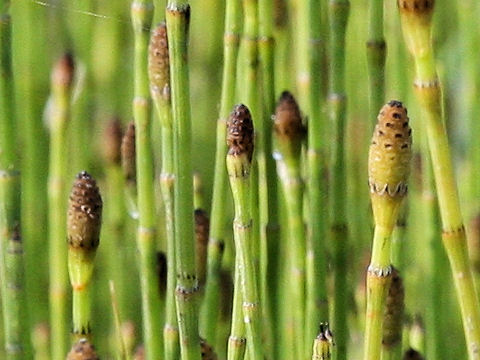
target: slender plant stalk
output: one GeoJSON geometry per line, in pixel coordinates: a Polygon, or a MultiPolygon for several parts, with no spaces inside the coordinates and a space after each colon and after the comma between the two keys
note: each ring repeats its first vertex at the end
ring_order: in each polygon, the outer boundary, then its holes
{"type": "Polygon", "coordinates": [[[260,204],[260,269],[259,273],[260,281],[260,296],[262,304],[263,318],[267,320],[264,324],[265,345],[268,352],[273,354],[274,345],[273,340],[274,329],[280,329],[275,324],[276,317],[271,309],[272,305],[271,297],[275,295],[274,290],[267,285],[272,282],[271,286],[277,286],[278,282],[274,280],[277,267],[279,236],[278,207],[277,200],[277,178],[275,174],[275,162],[272,155],[272,123],[271,118],[274,112],[275,100],[274,61],[273,15],[273,0],[259,0],[258,6],[259,32],[258,45],[262,84],[262,117],[264,130],[263,135],[264,153],[263,158],[259,164],[260,168],[259,196],[260,204]]]}
{"type": "Polygon", "coordinates": [[[347,315],[348,311],[347,300],[347,268],[346,264],[348,244],[347,218],[345,189],[346,185],[345,140],[346,108],[345,79],[345,36],[350,6],[348,0],[333,0],[329,2],[331,61],[330,73],[329,108],[331,121],[334,126],[334,136],[332,154],[333,155],[331,188],[331,226],[334,257],[334,284],[333,311],[332,318],[336,336],[337,345],[336,358],[340,360],[346,359],[346,344],[348,337],[347,315]]]}
{"type": "Polygon", "coordinates": [[[305,284],[306,240],[303,210],[303,192],[304,186],[301,174],[301,151],[302,139],[305,134],[299,107],[290,92],[285,91],[281,96],[278,102],[275,114],[275,122],[274,126],[276,138],[276,148],[277,170],[286,203],[286,212],[288,220],[288,241],[287,250],[289,255],[290,273],[288,277],[291,287],[291,302],[290,317],[294,327],[295,358],[304,358],[305,350],[304,334],[305,314],[305,284]]]}
{"type": "Polygon", "coordinates": [[[433,359],[444,359],[448,357],[448,346],[442,338],[442,334],[446,329],[445,324],[442,320],[442,315],[446,313],[446,306],[444,301],[437,301],[442,298],[445,279],[448,275],[447,259],[440,240],[440,232],[441,226],[437,198],[434,190],[435,186],[434,181],[432,163],[428,153],[427,134],[423,133],[421,139],[420,150],[421,148],[421,166],[420,171],[422,180],[422,184],[420,196],[421,206],[423,216],[422,220],[425,230],[423,235],[428,241],[429,245],[429,249],[427,261],[428,265],[428,289],[429,293],[425,316],[426,344],[426,353],[433,359]]]}
{"type": "Polygon", "coordinates": [[[0,23],[0,47],[2,54],[0,61],[0,106],[2,110],[0,116],[0,273],[3,322],[5,333],[5,351],[7,359],[22,359],[28,356],[28,338],[26,301],[24,287],[24,265],[23,242],[21,236],[21,210],[20,205],[21,183],[18,160],[16,152],[16,121],[14,109],[14,87],[12,71],[11,50],[11,19],[9,13],[9,1],[3,1],[0,23]]]}
{"type": "Polygon", "coordinates": [[[216,148],[213,193],[212,201],[210,230],[207,259],[207,279],[200,320],[200,332],[210,344],[215,344],[216,336],[219,302],[219,288],[221,263],[224,247],[224,236],[226,222],[225,199],[227,192],[227,174],[225,165],[226,145],[226,125],[230,110],[234,104],[236,81],[237,58],[239,41],[240,21],[240,0],[227,0],[226,5],[224,43],[224,61],[222,83],[222,89],[219,118],[217,122],[216,137],[216,148]]]}
{"type": "Polygon", "coordinates": [[[68,256],[68,270],[73,292],[73,334],[76,340],[83,338],[91,338],[90,318],[91,314],[90,283],[92,278],[94,266],[94,260],[99,243],[103,203],[98,188],[94,179],[87,172],[83,171],[77,175],[70,195],[67,222],[68,256]]]}
{"type": "Polygon", "coordinates": [[[431,24],[434,2],[425,0],[419,3],[408,0],[403,0],[398,2],[401,17],[403,34],[408,48],[414,59],[416,78],[414,85],[416,94],[421,106],[431,155],[443,229],[442,238],[449,259],[462,316],[469,357],[471,359],[480,359],[480,306],[477,294],[475,290],[471,268],[468,259],[466,238],[454,176],[447,136],[443,117],[441,88],[436,69],[431,38],[431,24]]]}
{"type": "Polygon", "coordinates": [[[179,352],[179,334],[175,304],[175,297],[176,275],[174,212],[174,193],[175,181],[173,147],[172,111],[171,104],[169,57],[167,29],[165,23],[161,23],[152,31],[149,53],[149,64],[150,90],[161,125],[162,136],[162,167],[160,177],[160,184],[162,193],[165,215],[168,257],[167,262],[167,287],[164,333],[165,359],[170,360],[178,358],[179,352]]]}
{"type": "Polygon", "coordinates": [[[332,355],[333,335],[329,329],[328,323],[320,323],[320,331],[314,341],[313,350],[312,360],[330,360],[332,355]]]}
{"type": "Polygon", "coordinates": [[[227,360],[240,360],[244,359],[247,339],[245,337],[245,324],[243,320],[243,311],[242,304],[243,298],[241,288],[241,267],[240,257],[236,257],[235,262],[235,278],[233,300],[232,317],[230,335],[228,341],[227,356],[227,360]]]}
{"type": "Polygon", "coordinates": [[[263,359],[263,351],[261,325],[262,319],[258,291],[258,283],[256,279],[256,269],[253,253],[255,237],[253,233],[252,198],[252,187],[257,185],[251,181],[250,174],[252,167],[253,145],[253,124],[250,112],[245,105],[236,105],[232,113],[228,126],[227,142],[229,147],[226,161],[235,208],[234,231],[234,236],[236,255],[239,259],[237,270],[240,270],[240,277],[243,314],[247,336],[247,349],[250,359],[255,360],[263,359]]]}
{"type": "Polygon", "coordinates": [[[289,36],[289,16],[287,2],[286,0],[274,0],[274,18],[275,58],[274,64],[275,78],[275,92],[283,91],[291,86],[290,76],[291,76],[290,68],[291,56],[290,46],[291,42],[289,36]]]}
{"type": "Polygon", "coordinates": [[[67,54],[60,59],[55,66],[51,77],[52,95],[52,110],[50,122],[50,155],[49,178],[49,236],[50,306],[51,348],[53,360],[63,360],[68,349],[67,344],[67,293],[68,275],[66,258],[67,254],[66,237],[66,190],[65,185],[67,168],[66,135],[69,118],[74,65],[72,57],[67,54]]]}
{"type": "Polygon", "coordinates": [[[377,112],[384,102],[385,84],[385,80],[386,44],[384,37],[384,10],[384,0],[369,0],[368,5],[368,39],[366,44],[369,85],[369,117],[374,124],[377,112]]]}
{"type": "Polygon", "coordinates": [[[197,304],[198,282],[196,275],[195,254],[195,248],[193,232],[193,178],[191,152],[192,145],[189,88],[188,59],[188,34],[190,15],[190,7],[187,1],[177,1],[173,0],[168,3],[166,17],[169,40],[169,51],[170,59],[173,119],[174,147],[174,168],[176,176],[174,208],[175,214],[175,239],[176,273],[177,277],[176,298],[177,316],[180,334],[180,345],[182,359],[189,360],[200,359],[200,351],[198,329],[198,308],[197,304]]]}
{"type": "Polygon", "coordinates": [[[139,252],[140,279],[142,296],[142,313],[146,358],[150,360],[161,358],[163,353],[162,344],[160,316],[160,298],[158,288],[158,278],[156,270],[155,219],[154,186],[153,182],[154,176],[152,148],[150,133],[151,121],[151,109],[149,93],[148,68],[148,55],[149,33],[153,12],[152,2],[148,0],[133,0],[131,8],[131,15],[133,24],[135,45],[134,64],[134,92],[133,111],[135,123],[136,168],[139,220],[137,238],[137,245],[139,252]]]}
{"type": "Polygon", "coordinates": [[[375,223],[375,228],[371,259],[367,275],[367,303],[364,360],[379,360],[381,355],[384,318],[387,296],[392,278],[391,253],[391,239],[393,230],[397,220],[400,206],[407,191],[407,181],[410,170],[411,148],[411,130],[408,122],[407,111],[401,102],[392,100],[381,109],[370,147],[369,158],[369,178],[370,194],[375,223]]]}
{"type": "Polygon", "coordinates": [[[24,238],[26,262],[26,287],[30,298],[36,298],[35,302],[28,302],[30,324],[48,321],[48,294],[45,290],[43,281],[48,277],[47,259],[37,255],[44,249],[47,242],[47,231],[38,232],[38,223],[47,223],[47,192],[37,190],[47,188],[47,175],[48,169],[45,165],[45,155],[48,150],[48,139],[46,129],[40,121],[44,98],[38,95],[42,83],[39,68],[45,69],[45,57],[37,55],[43,50],[42,37],[46,37],[45,28],[45,15],[35,11],[39,5],[29,2],[21,2],[15,4],[21,7],[16,18],[16,24],[21,31],[17,31],[16,41],[18,45],[17,70],[21,77],[17,77],[16,86],[21,94],[22,103],[17,112],[19,126],[18,130],[23,139],[21,160],[22,172],[21,178],[22,182],[22,237],[24,238]]]}
{"type": "Polygon", "coordinates": [[[130,296],[129,285],[122,280],[126,278],[128,271],[127,263],[125,256],[127,249],[127,245],[125,233],[126,229],[125,218],[126,213],[124,192],[125,183],[121,165],[121,146],[123,133],[121,124],[119,118],[114,118],[107,125],[104,131],[103,154],[105,166],[105,186],[106,192],[105,196],[106,212],[103,236],[107,256],[108,278],[115,283],[118,305],[120,313],[127,319],[132,318],[133,312],[129,305],[131,297],[130,296]]]}
{"type": "Polygon", "coordinates": [[[316,335],[318,324],[328,320],[328,308],[326,279],[327,265],[325,244],[326,244],[328,217],[328,207],[324,205],[327,198],[327,183],[324,175],[326,171],[326,155],[327,149],[325,133],[326,129],[326,120],[321,110],[324,103],[324,94],[322,90],[327,77],[323,74],[322,67],[324,43],[322,39],[322,23],[318,18],[322,11],[322,0],[309,0],[307,6],[309,15],[308,20],[309,35],[308,68],[311,77],[308,95],[308,108],[309,120],[307,160],[308,164],[307,189],[308,194],[307,235],[307,246],[306,275],[307,281],[306,294],[307,298],[306,306],[305,344],[307,355],[310,354],[310,339],[316,335]]]}

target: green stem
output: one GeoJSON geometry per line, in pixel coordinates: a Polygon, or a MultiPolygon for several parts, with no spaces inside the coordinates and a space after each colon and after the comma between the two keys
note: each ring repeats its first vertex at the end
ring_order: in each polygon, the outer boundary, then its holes
{"type": "Polygon", "coordinates": [[[258,293],[258,287],[256,277],[256,267],[254,262],[253,243],[255,236],[252,229],[253,222],[251,206],[252,187],[257,185],[251,181],[250,172],[251,164],[246,165],[245,154],[240,156],[232,155],[227,155],[227,165],[235,208],[234,231],[235,248],[239,263],[241,288],[243,303],[242,302],[244,320],[247,334],[247,348],[250,359],[255,360],[263,359],[262,333],[260,329],[261,321],[261,312],[258,293]]]}
{"type": "Polygon", "coordinates": [[[304,331],[305,317],[305,270],[306,250],[305,229],[303,217],[303,181],[301,177],[300,159],[292,156],[287,157],[287,154],[282,154],[277,161],[277,168],[285,199],[286,199],[286,211],[288,219],[288,252],[290,255],[290,260],[291,272],[289,276],[291,286],[292,308],[290,309],[295,331],[294,335],[295,351],[295,357],[299,359],[304,358],[305,348],[305,335],[304,331]]]}
{"type": "Polygon", "coordinates": [[[146,357],[150,360],[161,358],[163,354],[160,317],[160,297],[158,289],[158,277],[156,271],[155,218],[154,174],[152,148],[150,132],[151,120],[151,107],[149,93],[149,84],[147,68],[149,36],[149,32],[153,13],[153,6],[150,0],[133,0],[131,8],[131,14],[133,25],[135,41],[134,68],[134,93],[133,110],[136,135],[135,139],[136,151],[137,189],[139,218],[137,240],[137,245],[139,252],[141,290],[142,294],[142,311],[146,357]]]}
{"type": "Polygon", "coordinates": [[[174,167],[177,181],[174,192],[175,196],[174,210],[175,214],[175,249],[177,282],[176,297],[177,316],[180,333],[180,343],[182,359],[189,360],[200,359],[200,350],[198,330],[198,308],[197,304],[198,282],[196,275],[193,228],[193,177],[191,151],[192,143],[189,88],[188,59],[188,34],[190,14],[190,8],[187,1],[169,1],[167,8],[166,17],[169,40],[170,67],[171,72],[174,145],[174,167]]]}
{"type": "Polygon", "coordinates": [[[390,249],[392,229],[377,225],[375,229],[372,251],[371,261],[367,275],[367,299],[366,322],[364,356],[364,360],[376,360],[380,359],[382,346],[382,333],[386,299],[391,279],[390,249]]]}
{"type": "Polygon", "coordinates": [[[52,115],[50,119],[50,158],[48,187],[49,205],[49,251],[50,291],[49,295],[52,354],[52,360],[63,360],[68,350],[67,341],[68,330],[67,325],[67,302],[68,282],[66,233],[66,190],[65,185],[68,163],[66,148],[67,144],[66,134],[70,116],[71,85],[59,84],[52,82],[52,115]]]}
{"type": "Polygon", "coordinates": [[[385,82],[384,74],[385,70],[386,52],[386,45],[384,37],[384,16],[383,12],[384,0],[369,0],[368,15],[368,39],[366,44],[367,50],[367,60],[369,80],[369,119],[375,123],[378,110],[381,108],[384,102],[385,82]]]}
{"type": "MultiPolygon", "coordinates": [[[[402,27],[406,42],[414,58],[416,74],[415,86],[416,94],[421,106],[432,163],[443,229],[442,238],[450,263],[454,280],[457,296],[460,306],[469,356],[470,359],[480,359],[480,304],[475,288],[467,250],[466,237],[453,170],[447,135],[443,116],[441,86],[437,75],[431,39],[431,17],[433,9],[429,7],[427,12],[419,13],[401,7],[402,27]]],[[[403,5],[408,6],[409,2],[403,5]]]]}
{"type": "Polygon", "coordinates": [[[336,358],[340,360],[346,359],[346,353],[349,330],[347,324],[348,305],[347,278],[347,258],[348,238],[346,204],[346,192],[345,135],[346,112],[345,77],[345,35],[349,13],[349,0],[332,0],[329,2],[330,20],[331,66],[330,79],[330,92],[329,96],[330,108],[330,115],[335,128],[335,135],[332,153],[334,157],[332,170],[331,225],[334,256],[334,293],[333,316],[333,326],[335,330],[337,347],[336,358]]]}
{"type": "Polygon", "coordinates": [[[241,281],[241,266],[240,257],[236,257],[235,262],[235,277],[233,301],[231,330],[228,342],[227,357],[228,360],[243,360],[245,353],[247,339],[245,337],[245,324],[243,318],[242,300],[241,281]]]}
{"type": "Polygon", "coordinates": [[[276,293],[274,289],[278,284],[275,274],[277,267],[279,236],[278,207],[277,200],[277,179],[275,175],[275,162],[272,156],[272,123],[271,118],[274,112],[275,100],[274,56],[275,44],[273,36],[273,0],[259,0],[258,6],[259,32],[258,46],[262,77],[263,123],[264,162],[264,168],[260,170],[259,194],[261,207],[260,212],[261,240],[260,249],[260,295],[264,319],[269,320],[265,324],[265,333],[268,352],[272,353],[275,348],[272,337],[276,329],[280,329],[276,324],[276,311],[272,311],[272,299],[276,293]]]}
{"type": "Polygon", "coordinates": [[[170,360],[177,359],[180,351],[175,298],[176,276],[174,209],[174,192],[175,184],[174,161],[174,143],[172,123],[172,110],[170,92],[170,76],[168,56],[168,37],[165,23],[160,23],[152,35],[150,53],[150,82],[151,92],[161,127],[161,145],[162,167],[160,177],[160,184],[164,208],[168,256],[167,261],[167,287],[164,332],[165,359],[170,360]],[[163,81],[154,81],[160,79],[163,81]]]}
{"type": "Polygon", "coordinates": [[[308,67],[311,79],[308,95],[309,122],[307,159],[308,163],[307,189],[308,193],[308,213],[307,217],[308,225],[307,248],[307,288],[305,344],[307,355],[311,350],[311,339],[316,335],[318,324],[328,320],[328,309],[326,279],[327,264],[325,242],[327,236],[328,208],[325,204],[327,196],[327,183],[324,175],[326,171],[326,147],[325,138],[326,122],[321,110],[324,99],[322,88],[326,78],[322,70],[323,43],[322,38],[322,23],[317,18],[322,12],[322,4],[320,0],[308,0],[309,25],[309,50],[308,67]]]}
{"type": "Polygon", "coordinates": [[[86,284],[84,288],[80,289],[73,289],[72,302],[73,300],[73,333],[76,341],[82,338],[87,338],[91,341],[90,316],[91,310],[90,289],[90,285],[86,284]]]}
{"type": "Polygon", "coordinates": [[[240,0],[227,0],[226,4],[224,46],[224,62],[220,111],[216,133],[216,152],[211,216],[210,231],[207,260],[207,277],[200,321],[200,332],[210,344],[215,344],[216,336],[219,302],[219,277],[224,246],[224,235],[226,222],[225,203],[225,197],[227,193],[227,174],[225,166],[226,144],[225,140],[226,134],[226,124],[230,111],[234,104],[238,47],[239,43],[240,11],[240,0]]]}
{"type": "Polygon", "coordinates": [[[14,110],[14,88],[11,57],[11,21],[9,13],[9,2],[3,2],[0,23],[0,47],[1,51],[0,62],[0,106],[2,110],[0,116],[0,273],[3,322],[5,334],[5,350],[7,359],[23,359],[28,355],[27,342],[28,337],[25,294],[24,289],[24,267],[23,244],[20,231],[21,217],[20,199],[21,187],[16,150],[16,122],[14,110]]]}

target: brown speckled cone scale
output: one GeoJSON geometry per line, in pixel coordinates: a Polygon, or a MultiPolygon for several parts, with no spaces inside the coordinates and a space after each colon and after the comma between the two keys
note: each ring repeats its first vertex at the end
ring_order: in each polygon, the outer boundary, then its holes
{"type": "Polygon", "coordinates": [[[109,122],[105,128],[104,133],[104,138],[102,142],[102,147],[104,159],[107,164],[112,165],[121,165],[121,146],[123,134],[121,122],[118,118],[114,118],[109,122]]]}
{"type": "Polygon", "coordinates": [[[73,345],[70,351],[67,356],[66,360],[99,360],[98,356],[93,345],[86,339],[81,339],[73,345]]]}
{"type": "Polygon", "coordinates": [[[300,140],[305,136],[305,129],[302,123],[302,116],[298,105],[295,99],[291,93],[287,91],[284,91],[279,98],[276,108],[274,120],[274,130],[277,136],[283,138],[291,140],[291,141],[300,140]]]}
{"type": "Polygon", "coordinates": [[[424,360],[424,357],[417,351],[411,348],[410,349],[406,351],[404,355],[403,360],[424,360]]]}
{"type": "Polygon", "coordinates": [[[126,180],[131,183],[136,183],[136,158],[135,135],[135,126],[133,122],[132,122],[127,125],[127,128],[123,137],[121,147],[121,161],[122,167],[126,180]]]}
{"type": "Polygon", "coordinates": [[[388,195],[392,197],[400,197],[406,194],[407,190],[407,181],[410,171],[410,166],[412,154],[411,147],[412,142],[411,135],[411,131],[406,109],[401,102],[392,100],[381,108],[378,118],[378,122],[375,128],[373,137],[371,143],[368,162],[369,184],[371,192],[380,195],[388,195]]]}
{"type": "Polygon", "coordinates": [[[94,251],[98,246],[100,233],[102,214],[102,209],[103,203],[96,182],[87,172],[83,171],[77,175],[69,199],[69,203],[67,224],[68,240],[69,246],[73,248],[84,249],[88,251],[94,251]]]}
{"type": "Polygon", "coordinates": [[[401,12],[405,12],[412,13],[419,15],[432,13],[435,5],[435,0],[398,0],[397,3],[399,8],[401,12]]]}
{"type": "Polygon", "coordinates": [[[217,355],[213,349],[204,339],[200,339],[201,352],[201,356],[202,360],[217,360],[217,355]]]}
{"type": "Polygon", "coordinates": [[[149,74],[151,90],[154,93],[169,97],[170,93],[169,87],[170,79],[169,58],[168,41],[166,24],[162,22],[155,27],[152,31],[150,40],[148,61],[149,63],[149,74]]]}
{"type": "Polygon", "coordinates": [[[72,54],[66,52],[55,64],[51,76],[52,85],[53,84],[56,86],[67,88],[71,88],[73,83],[75,66],[74,60],[72,54]]]}
{"type": "Polygon", "coordinates": [[[205,284],[206,270],[207,254],[208,244],[210,225],[210,221],[207,212],[202,209],[196,209],[194,213],[195,223],[196,250],[196,261],[197,273],[200,285],[205,284]]]}
{"type": "Polygon", "coordinates": [[[227,135],[228,155],[239,155],[246,154],[249,160],[252,159],[254,147],[254,132],[253,123],[249,109],[245,105],[242,104],[236,105],[231,113],[227,126],[228,128],[227,135]]]}
{"type": "Polygon", "coordinates": [[[402,280],[397,269],[393,268],[392,279],[386,301],[386,309],[384,321],[383,345],[389,347],[397,345],[401,340],[403,324],[404,304],[404,298],[405,294],[402,280]]]}

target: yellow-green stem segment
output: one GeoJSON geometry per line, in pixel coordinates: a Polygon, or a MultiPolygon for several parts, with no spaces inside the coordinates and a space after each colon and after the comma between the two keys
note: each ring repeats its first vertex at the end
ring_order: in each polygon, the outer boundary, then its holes
{"type": "Polygon", "coordinates": [[[215,166],[210,229],[207,260],[207,278],[202,308],[200,315],[200,331],[203,337],[211,344],[215,344],[218,315],[220,270],[224,247],[224,233],[227,220],[225,215],[225,197],[227,193],[227,174],[225,160],[227,150],[225,141],[226,133],[226,124],[230,111],[234,104],[236,81],[237,58],[239,42],[240,20],[240,0],[226,0],[224,43],[224,63],[222,79],[222,89],[219,118],[217,124],[215,166]]]}
{"type": "Polygon", "coordinates": [[[398,4],[401,17],[403,34],[408,48],[414,59],[415,65],[415,78],[414,85],[417,98],[420,103],[427,133],[430,153],[434,174],[443,229],[442,238],[449,259],[461,312],[468,351],[469,359],[480,359],[480,305],[473,281],[472,272],[469,264],[465,232],[453,170],[447,135],[443,116],[441,87],[437,74],[431,38],[431,24],[434,2],[425,0],[418,3],[408,0],[399,0],[398,4]]]}
{"type": "Polygon", "coordinates": [[[67,254],[66,235],[66,191],[65,184],[68,162],[66,148],[67,144],[66,134],[70,116],[70,104],[72,89],[73,67],[73,61],[70,55],[66,55],[55,65],[52,75],[52,90],[51,94],[52,110],[50,121],[50,155],[48,187],[49,221],[49,273],[50,283],[49,294],[52,360],[63,360],[68,350],[67,341],[68,331],[67,322],[67,296],[68,274],[66,258],[67,254]]]}
{"type": "Polygon", "coordinates": [[[347,213],[346,208],[346,198],[345,194],[346,182],[345,137],[347,99],[345,92],[345,37],[350,5],[348,0],[331,0],[329,4],[331,51],[330,82],[330,88],[328,97],[331,120],[335,129],[332,153],[333,154],[331,190],[332,195],[331,216],[331,228],[334,257],[334,299],[332,319],[334,328],[337,335],[337,345],[336,356],[338,360],[346,360],[346,349],[348,337],[347,315],[348,311],[347,300],[347,274],[346,257],[348,245],[347,213]]]}
{"type": "Polygon", "coordinates": [[[0,25],[0,48],[2,55],[0,59],[0,106],[2,110],[0,116],[0,263],[1,301],[2,305],[5,352],[7,359],[24,359],[30,355],[27,350],[28,343],[27,316],[24,286],[24,267],[23,244],[20,229],[21,216],[20,199],[21,189],[18,157],[16,153],[16,118],[14,108],[14,92],[11,57],[11,19],[9,13],[9,1],[2,1],[0,25]]]}
{"type": "Polygon", "coordinates": [[[252,185],[250,176],[251,164],[247,154],[244,153],[239,155],[227,155],[227,168],[229,175],[231,188],[235,206],[234,235],[236,253],[236,257],[239,257],[239,264],[241,289],[243,301],[242,305],[243,311],[243,316],[247,333],[247,348],[250,359],[255,360],[259,360],[263,359],[263,353],[261,325],[261,315],[256,276],[256,272],[252,250],[254,238],[252,228],[251,193],[251,189],[252,185]]]}
{"type": "Polygon", "coordinates": [[[183,360],[200,360],[200,347],[198,329],[198,307],[197,303],[198,283],[196,274],[193,211],[193,177],[191,153],[192,142],[188,63],[188,33],[190,17],[190,7],[187,1],[169,1],[166,12],[166,18],[169,40],[169,51],[171,79],[174,147],[174,168],[177,182],[174,189],[175,237],[176,274],[177,278],[176,297],[177,318],[179,327],[181,356],[183,360]]]}
{"type": "Polygon", "coordinates": [[[131,7],[131,15],[134,33],[134,91],[133,110],[136,134],[135,139],[136,150],[137,196],[139,217],[138,221],[137,244],[139,255],[140,282],[142,297],[142,312],[144,341],[146,354],[146,359],[150,360],[162,358],[163,354],[160,315],[160,296],[158,288],[158,275],[156,271],[156,252],[155,235],[154,170],[150,128],[151,124],[151,103],[149,91],[148,66],[148,49],[150,29],[153,13],[153,3],[148,0],[133,0],[131,7]]]}

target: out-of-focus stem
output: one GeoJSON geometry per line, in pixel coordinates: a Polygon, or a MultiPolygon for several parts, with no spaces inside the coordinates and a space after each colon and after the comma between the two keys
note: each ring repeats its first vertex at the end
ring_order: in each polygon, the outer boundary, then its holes
{"type": "Polygon", "coordinates": [[[205,287],[204,298],[200,316],[200,332],[210,344],[215,344],[219,303],[219,288],[221,261],[224,248],[224,235],[226,222],[225,205],[225,196],[227,192],[227,174],[225,164],[225,156],[227,151],[225,139],[226,135],[226,124],[230,111],[233,106],[236,84],[236,75],[240,25],[240,0],[227,0],[226,5],[224,43],[224,61],[222,83],[222,89],[219,118],[217,122],[216,139],[216,149],[215,166],[210,229],[207,260],[207,281],[205,287]]]}
{"type": "Polygon", "coordinates": [[[135,49],[134,54],[134,90],[133,111],[135,123],[136,169],[138,206],[139,219],[138,223],[137,244],[139,256],[140,281],[142,296],[142,313],[146,359],[151,360],[161,358],[163,353],[160,316],[161,312],[160,305],[160,295],[158,289],[158,277],[156,271],[155,219],[154,186],[154,169],[150,129],[151,125],[151,106],[149,92],[149,84],[147,66],[149,37],[149,33],[153,12],[153,3],[148,0],[133,0],[131,7],[131,16],[133,25],[135,49]]]}
{"type": "Polygon", "coordinates": [[[198,306],[197,302],[198,286],[198,280],[196,275],[193,212],[193,177],[191,151],[192,145],[188,60],[188,33],[190,17],[190,7],[187,1],[180,1],[171,0],[167,5],[166,18],[169,40],[169,53],[171,77],[174,149],[174,167],[176,178],[174,193],[176,274],[177,278],[176,297],[177,317],[180,334],[181,357],[185,360],[200,359],[200,352],[198,328],[198,306]]]}
{"type": "Polygon", "coordinates": [[[66,236],[66,190],[65,185],[68,162],[66,148],[67,143],[66,134],[69,121],[71,92],[72,92],[73,72],[74,65],[71,55],[67,54],[60,59],[55,66],[51,76],[52,88],[52,111],[50,121],[50,157],[48,194],[49,198],[49,253],[50,291],[49,295],[50,305],[51,346],[52,360],[64,360],[67,349],[67,337],[68,333],[67,320],[67,306],[66,301],[68,281],[67,264],[67,248],[65,240],[66,236]]]}
{"type": "Polygon", "coordinates": [[[331,227],[333,247],[334,293],[334,299],[332,319],[336,334],[337,350],[337,360],[346,359],[346,344],[348,337],[347,315],[348,311],[347,300],[347,269],[346,262],[348,239],[346,204],[346,172],[345,149],[346,102],[345,85],[345,36],[350,6],[348,0],[331,0],[329,4],[331,57],[330,80],[330,87],[328,96],[330,116],[334,128],[333,155],[331,188],[331,227]]]}
{"type": "Polygon", "coordinates": [[[442,107],[442,96],[440,83],[437,74],[431,37],[431,27],[434,5],[434,1],[428,0],[423,0],[419,2],[411,0],[399,0],[398,2],[405,42],[414,59],[416,78],[414,83],[416,95],[421,105],[433,168],[443,230],[442,235],[443,243],[449,259],[461,312],[469,356],[471,360],[480,358],[480,306],[478,296],[474,284],[471,267],[469,263],[465,232],[454,175],[442,107]]]}

